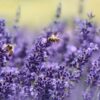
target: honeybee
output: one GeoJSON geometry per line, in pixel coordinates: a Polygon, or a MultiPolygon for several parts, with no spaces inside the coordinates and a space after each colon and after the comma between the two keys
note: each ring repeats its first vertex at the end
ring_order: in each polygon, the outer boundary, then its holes
{"type": "Polygon", "coordinates": [[[48,39],[49,41],[54,42],[58,42],[59,40],[59,38],[54,34],[52,34],[48,39]]]}
{"type": "Polygon", "coordinates": [[[4,47],[5,50],[8,54],[10,57],[12,55],[14,50],[13,51],[14,47],[12,44],[6,44],[4,47]]]}

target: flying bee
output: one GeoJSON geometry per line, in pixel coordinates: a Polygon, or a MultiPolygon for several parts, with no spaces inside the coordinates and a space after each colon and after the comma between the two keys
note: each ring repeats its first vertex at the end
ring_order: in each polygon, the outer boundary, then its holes
{"type": "Polygon", "coordinates": [[[54,34],[52,34],[48,39],[49,41],[54,42],[58,42],[59,40],[59,38],[54,34]]]}
{"type": "Polygon", "coordinates": [[[4,45],[4,48],[5,50],[8,54],[10,57],[12,55],[14,50],[14,46],[11,44],[8,44],[4,45]]]}

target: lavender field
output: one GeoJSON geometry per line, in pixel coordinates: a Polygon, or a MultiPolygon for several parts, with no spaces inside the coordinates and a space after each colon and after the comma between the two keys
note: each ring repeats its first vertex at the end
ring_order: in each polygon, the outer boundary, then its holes
{"type": "MultiPolygon", "coordinates": [[[[25,18],[22,17],[22,7],[19,2],[16,10],[14,19],[10,19],[7,17],[1,16],[0,21],[0,100],[100,100],[100,32],[99,17],[97,18],[95,13],[91,11],[86,11],[84,4],[85,0],[79,0],[77,7],[77,14],[73,14],[67,17],[63,17],[63,8],[64,4],[63,0],[59,0],[55,8],[55,12],[52,18],[52,21],[48,21],[41,15],[43,19],[38,25],[35,22],[30,25],[26,25],[27,21],[22,24],[21,20],[25,18]],[[45,23],[40,23],[43,21],[45,23]]],[[[50,12],[48,12],[48,16],[50,17],[50,12]]],[[[30,23],[32,19],[28,19],[30,23]]],[[[39,17],[34,16],[38,19],[39,17]]],[[[2,14],[0,11],[0,15],[2,14]]]]}

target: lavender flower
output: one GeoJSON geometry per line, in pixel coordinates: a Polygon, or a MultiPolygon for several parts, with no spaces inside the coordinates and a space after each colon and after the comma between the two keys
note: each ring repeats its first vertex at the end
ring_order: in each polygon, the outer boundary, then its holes
{"type": "Polygon", "coordinates": [[[82,43],[85,41],[88,42],[94,42],[95,41],[95,37],[97,32],[96,29],[97,31],[95,23],[91,22],[93,21],[85,20],[79,20],[78,23],[78,27],[77,25],[78,29],[75,31],[78,33],[78,37],[77,37],[81,44],[82,43]]]}
{"type": "Polygon", "coordinates": [[[11,45],[10,46],[11,42],[11,38],[8,34],[6,30],[5,24],[5,20],[0,20],[0,67],[2,67],[6,66],[7,61],[10,59],[10,55],[12,54],[13,50],[11,49],[13,49],[11,45]]]}
{"type": "Polygon", "coordinates": [[[97,61],[94,61],[91,66],[88,73],[88,84],[100,86],[100,67],[99,66],[100,62],[100,58],[98,58],[97,61]]]}

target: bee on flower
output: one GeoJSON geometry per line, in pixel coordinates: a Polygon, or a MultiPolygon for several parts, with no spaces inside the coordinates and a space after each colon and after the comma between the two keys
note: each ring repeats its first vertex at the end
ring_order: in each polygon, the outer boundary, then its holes
{"type": "Polygon", "coordinates": [[[49,41],[54,42],[58,42],[60,40],[56,34],[52,34],[48,39],[49,41]]]}
{"type": "Polygon", "coordinates": [[[7,52],[8,56],[12,56],[12,55],[14,51],[14,45],[10,44],[4,44],[4,46],[3,47],[6,52],[7,52]]]}

